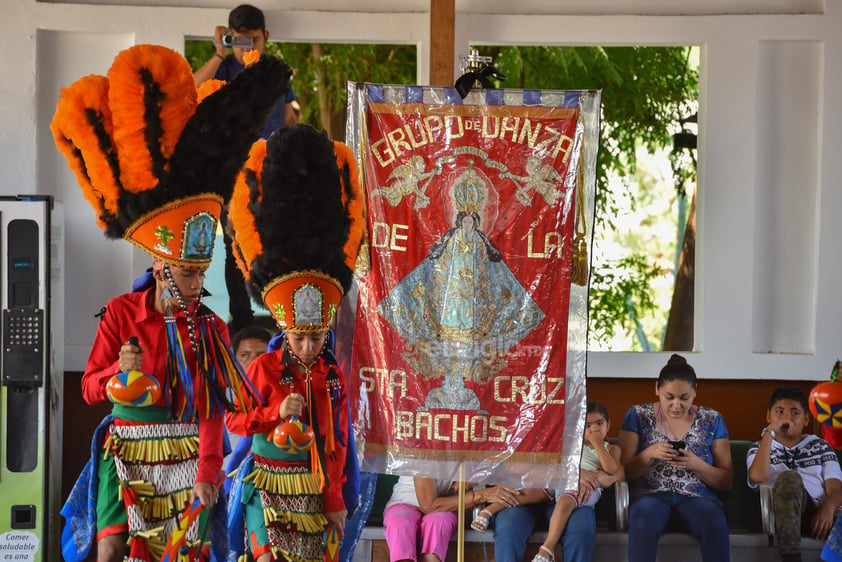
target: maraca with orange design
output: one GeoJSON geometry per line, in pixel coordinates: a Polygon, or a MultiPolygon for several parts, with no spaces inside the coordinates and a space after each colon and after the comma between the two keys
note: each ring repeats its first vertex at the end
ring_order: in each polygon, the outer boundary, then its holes
{"type": "Polygon", "coordinates": [[[314,431],[299,419],[303,412],[305,401],[303,396],[297,393],[292,393],[284,399],[279,408],[279,413],[283,419],[288,417],[287,421],[277,426],[272,436],[274,444],[286,453],[291,454],[307,451],[312,445],[315,439],[314,431]]]}
{"type": "MultiPolygon", "coordinates": [[[[106,393],[110,400],[114,403],[126,406],[141,407],[152,405],[157,402],[161,395],[162,389],[157,379],[153,376],[136,369],[128,368],[114,375],[109,379],[106,385],[106,393]]],[[[140,347],[137,336],[131,336],[125,344],[140,347]]]]}

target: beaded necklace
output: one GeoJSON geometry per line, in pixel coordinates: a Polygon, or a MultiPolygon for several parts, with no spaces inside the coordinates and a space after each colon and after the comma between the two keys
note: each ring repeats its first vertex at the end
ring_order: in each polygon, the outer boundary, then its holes
{"type": "Polygon", "coordinates": [[[176,284],[171,272],[169,264],[164,264],[163,269],[164,276],[168,283],[169,287],[165,287],[160,298],[167,301],[166,308],[166,316],[173,316],[168,300],[174,297],[177,301],[182,311],[184,311],[188,327],[188,334],[191,342],[191,346],[197,358],[199,357],[199,349],[195,319],[201,304],[201,291],[198,297],[196,304],[192,312],[187,309],[182,295],[176,284]]]}

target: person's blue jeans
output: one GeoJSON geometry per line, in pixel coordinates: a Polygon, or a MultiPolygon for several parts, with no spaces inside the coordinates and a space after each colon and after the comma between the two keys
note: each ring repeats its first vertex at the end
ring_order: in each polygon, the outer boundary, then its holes
{"type": "MultiPolygon", "coordinates": [[[[538,523],[548,521],[554,508],[554,503],[537,504],[520,506],[503,509],[496,516],[494,522],[494,549],[496,562],[523,562],[527,541],[538,523]]],[[[571,515],[561,540],[564,562],[591,562],[595,548],[596,526],[595,512],[592,507],[582,506],[575,509],[571,515]]]]}
{"type": "Polygon", "coordinates": [[[671,520],[675,521],[681,529],[696,537],[700,544],[703,562],[728,562],[730,558],[730,539],[726,516],[723,508],[717,500],[699,497],[691,497],[669,492],[641,496],[630,504],[629,516],[628,562],[652,562],[656,560],[658,540],[671,520]]]}

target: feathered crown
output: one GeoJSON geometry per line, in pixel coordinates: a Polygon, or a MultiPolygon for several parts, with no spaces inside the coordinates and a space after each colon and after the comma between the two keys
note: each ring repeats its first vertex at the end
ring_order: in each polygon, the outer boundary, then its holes
{"type": "Polygon", "coordinates": [[[237,262],[247,281],[250,293],[270,310],[279,327],[288,332],[315,332],[329,328],[344,293],[350,285],[363,230],[363,203],[358,181],[358,170],[351,150],[345,144],[331,141],[325,134],[308,125],[295,125],[276,131],[267,141],[259,140],[253,145],[249,157],[237,179],[229,208],[229,219],[237,262]]]}
{"type": "Polygon", "coordinates": [[[97,222],[109,238],[124,238],[166,263],[181,267],[204,267],[210,263],[217,222],[224,202],[229,198],[237,174],[269,113],[287,94],[291,72],[285,61],[267,56],[243,70],[231,83],[212,81],[197,90],[189,64],[181,54],[159,45],[137,45],[118,54],[106,76],[88,75],[62,90],[51,126],[56,145],[67,159],[87,200],[97,212],[97,222]]]}

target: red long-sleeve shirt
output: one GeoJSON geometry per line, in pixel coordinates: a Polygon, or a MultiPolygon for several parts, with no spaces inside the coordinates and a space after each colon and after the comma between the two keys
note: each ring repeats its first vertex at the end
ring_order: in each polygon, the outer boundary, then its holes
{"type": "MultiPolygon", "coordinates": [[[[167,340],[164,316],[151,306],[151,300],[154,296],[154,288],[146,291],[121,295],[110,300],[98,329],[82,380],[82,395],[86,402],[92,405],[107,401],[106,385],[111,376],[120,372],[119,363],[119,352],[122,345],[132,336],[137,336],[142,350],[142,371],[154,375],[163,386],[166,370],[167,340]]],[[[214,418],[199,418],[199,461],[196,481],[215,483],[222,466],[223,418],[218,415],[214,418]]],[[[184,345],[187,365],[196,365],[195,355],[190,344],[186,318],[183,312],[176,314],[176,322],[184,345]]],[[[226,324],[214,314],[214,322],[225,340],[230,341],[226,324]]],[[[166,407],[163,395],[154,406],[166,407]]]]}
{"type": "MultiPolygon", "coordinates": [[[[266,402],[265,406],[260,406],[247,413],[226,413],[226,423],[229,431],[241,435],[260,435],[254,439],[264,439],[263,435],[272,433],[282,421],[279,414],[280,404],[292,391],[307,397],[306,379],[296,372],[291,386],[280,382],[285,366],[283,362],[283,349],[258,356],[248,368],[248,376],[266,402]]],[[[346,509],[341,491],[345,480],[344,469],[347,451],[349,421],[348,416],[347,394],[343,375],[334,365],[340,385],[340,399],[334,407],[330,408],[330,397],[326,383],[329,367],[321,357],[311,370],[313,397],[318,418],[318,425],[324,442],[328,428],[332,428],[342,439],[334,438],[335,452],[325,456],[326,464],[325,470],[329,482],[324,494],[325,512],[340,511],[346,509]],[[338,414],[336,423],[330,419],[331,413],[338,414]]],[[[306,411],[301,421],[308,423],[310,412],[306,411]]]]}

